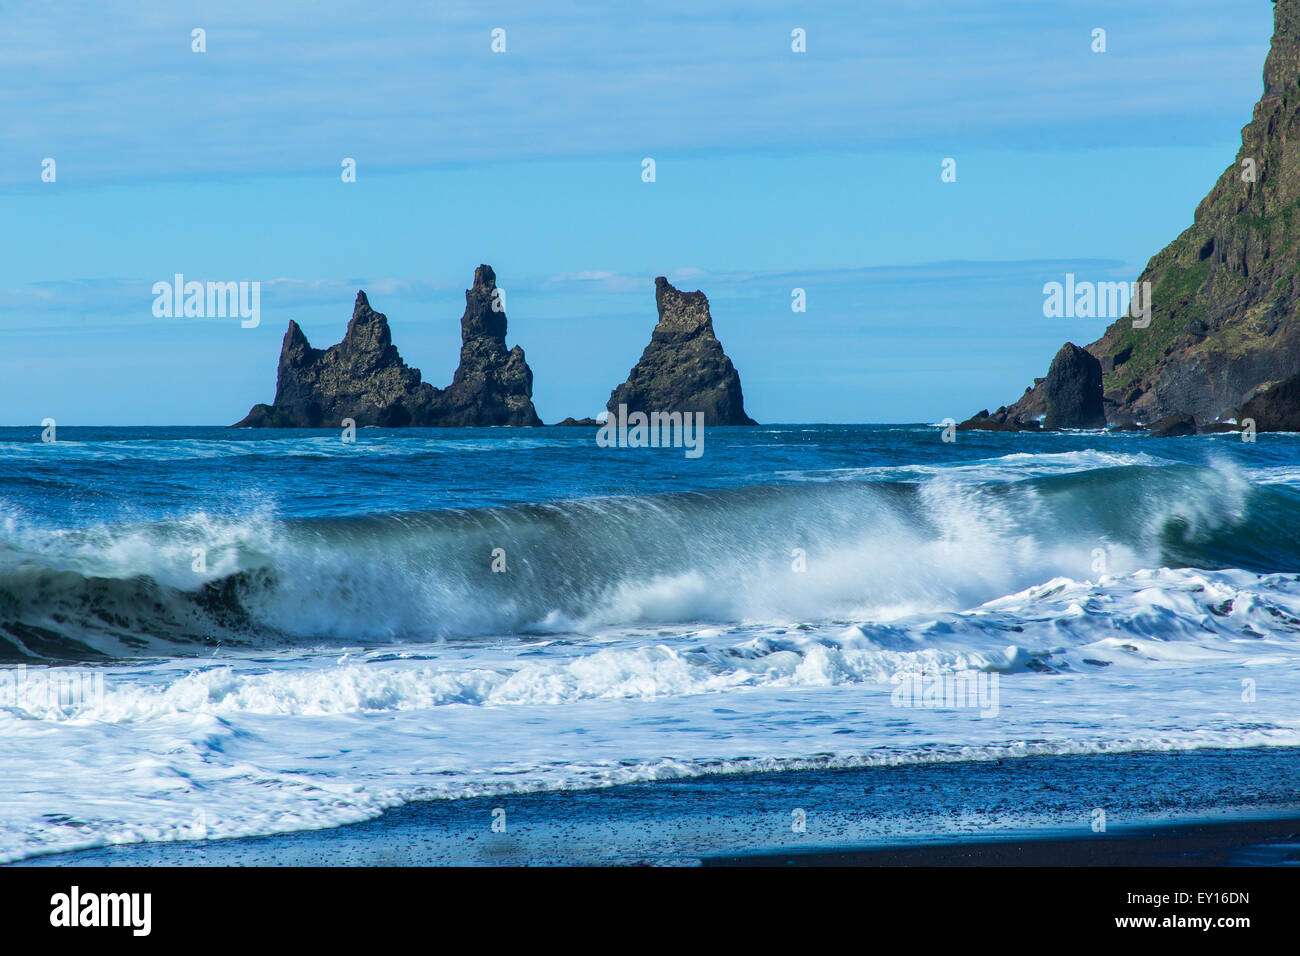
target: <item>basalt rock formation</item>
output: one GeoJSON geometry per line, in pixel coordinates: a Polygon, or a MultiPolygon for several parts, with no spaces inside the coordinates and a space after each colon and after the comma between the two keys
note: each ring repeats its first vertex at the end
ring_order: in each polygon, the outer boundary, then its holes
{"type": "Polygon", "coordinates": [[[995,431],[1003,432],[1032,431],[1041,430],[1041,423],[1035,420],[1025,421],[1008,415],[1008,407],[1004,406],[991,414],[986,408],[955,427],[959,430],[995,431]]]}
{"type": "MultiPolygon", "coordinates": [[[[1193,224],[1151,260],[1137,281],[1150,284],[1150,324],[1136,329],[1132,317],[1119,318],[1086,350],[1101,362],[1106,419],[1113,424],[1151,423],[1176,416],[1192,416],[1207,431],[1221,419],[1255,417],[1260,430],[1275,430],[1296,419],[1264,410],[1285,405],[1281,384],[1300,374],[1300,325],[1295,314],[1300,301],[1300,0],[1277,0],[1274,10],[1275,30],[1264,68],[1264,91],[1242,133],[1242,145],[1235,159],[1196,209],[1193,224]]],[[[1039,382],[1005,412],[1010,421],[1028,421],[1046,413],[1045,382],[1039,382]]]]}
{"type": "Polygon", "coordinates": [[[1246,402],[1239,411],[1239,420],[1243,422],[1248,419],[1253,420],[1258,431],[1291,431],[1300,432],[1300,373],[1285,381],[1263,389],[1246,402]]]}
{"type": "Polygon", "coordinates": [[[1106,421],[1103,409],[1102,371],[1100,362],[1089,352],[1071,343],[1066,343],[1055,356],[1045,379],[1039,380],[1020,402],[1010,408],[1004,407],[991,415],[986,410],[957,426],[963,430],[1013,431],[1047,429],[1092,429],[1105,427],[1106,421]]]}
{"type": "Polygon", "coordinates": [[[1045,407],[1044,427],[1048,429],[1071,428],[1102,428],[1107,424],[1103,408],[1103,375],[1100,362],[1089,352],[1070,343],[1066,343],[1054,358],[1042,388],[1045,407]]]}
{"type": "Polygon", "coordinates": [[[1193,415],[1185,414],[1177,414],[1168,416],[1150,424],[1148,428],[1150,434],[1155,437],[1179,437],[1192,435],[1197,433],[1197,424],[1193,415]]]}
{"type": "Polygon", "coordinates": [[[627,405],[628,412],[703,413],[705,425],[757,425],[745,412],[739,375],[715,335],[707,299],[702,292],[682,292],[670,284],[664,276],[655,279],[658,320],[650,341],[626,381],[612,391],[607,407],[615,415],[620,405],[627,405]]]}
{"type": "Polygon", "coordinates": [[[290,321],[282,345],[274,404],[257,404],[236,427],[338,427],[350,417],[358,427],[542,425],[531,402],[532,375],[521,348],[505,349],[507,320],[496,291],[495,275],[490,266],[480,265],[475,273],[473,287],[466,292],[466,308],[461,320],[462,338],[460,361],[451,385],[441,390],[422,381],[420,370],[406,365],[393,345],[386,316],[372,310],[364,291],[358,292],[352,317],[342,342],[323,350],[312,348],[297,322],[290,321]]]}

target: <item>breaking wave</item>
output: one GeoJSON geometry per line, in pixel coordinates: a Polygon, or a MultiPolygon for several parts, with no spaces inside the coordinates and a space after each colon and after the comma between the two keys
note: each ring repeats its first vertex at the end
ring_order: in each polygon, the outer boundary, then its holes
{"type": "Polygon", "coordinates": [[[1157,567],[1284,572],[1300,568],[1300,492],[1285,481],[1254,484],[1228,467],[1133,464],[1012,481],[969,481],[938,474],[907,481],[837,481],[639,496],[590,498],[521,506],[286,520],[264,512],[236,518],[199,513],[164,522],[50,529],[12,512],[0,519],[0,661],[94,661],[169,654],[200,654],[215,646],[264,648],[441,640],[502,635],[582,634],[609,627],[691,623],[890,621],[913,615],[960,612],[1060,577],[1081,581],[1157,567]]]}

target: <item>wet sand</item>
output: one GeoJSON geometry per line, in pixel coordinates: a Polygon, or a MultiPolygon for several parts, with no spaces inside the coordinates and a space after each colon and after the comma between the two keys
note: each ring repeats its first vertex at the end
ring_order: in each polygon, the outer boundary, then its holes
{"type": "Polygon", "coordinates": [[[222,840],[123,845],[34,858],[16,865],[58,866],[247,865],[257,866],[598,865],[1129,866],[1300,865],[1300,750],[1289,748],[1109,754],[797,772],[714,775],[592,790],[519,794],[408,804],[368,821],[334,829],[222,840]]]}

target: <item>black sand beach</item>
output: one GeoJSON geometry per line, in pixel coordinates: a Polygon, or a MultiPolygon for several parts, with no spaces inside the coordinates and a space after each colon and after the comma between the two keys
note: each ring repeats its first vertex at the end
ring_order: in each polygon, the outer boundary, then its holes
{"type": "Polygon", "coordinates": [[[708,776],[594,790],[538,793],[409,804],[366,822],[334,829],[215,841],[124,845],[30,859],[16,865],[127,866],[212,865],[294,866],[555,865],[1184,866],[1300,864],[1300,751],[1290,748],[1105,754],[836,770],[708,776]],[[493,831],[496,808],[504,809],[505,832],[493,831]]]}

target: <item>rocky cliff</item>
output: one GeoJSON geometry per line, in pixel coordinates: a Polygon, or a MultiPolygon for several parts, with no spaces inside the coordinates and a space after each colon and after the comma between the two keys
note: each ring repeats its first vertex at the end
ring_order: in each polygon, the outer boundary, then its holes
{"type": "Polygon", "coordinates": [[[702,292],[682,292],[670,284],[664,276],[655,279],[658,321],[647,346],[625,382],[612,391],[607,407],[614,414],[620,405],[626,405],[629,412],[703,412],[705,425],[757,425],[745,412],[740,378],[714,331],[707,298],[702,292]]]}
{"type": "Polygon", "coordinates": [[[542,425],[531,402],[532,375],[521,348],[505,349],[507,320],[496,293],[495,275],[490,266],[480,265],[475,273],[473,287],[466,292],[466,308],[461,320],[462,342],[460,361],[451,385],[441,390],[421,381],[421,371],[406,365],[393,345],[386,315],[373,311],[363,290],[358,294],[343,342],[323,350],[313,348],[296,322],[290,321],[282,344],[274,403],[255,405],[237,427],[339,427],[343,419],[352,418],[358,426],[441,426],[542,425]]]}
{"type": "MultiPolygon", "coordinates": [[[[1300,298],[1300,0],[1279,0],[1275,6],[1275,30],[1264,68],[1264,89],[1249,124],[1243,128],[1241,150],[1196,210],[1193,224],[1150,261],[1138,281],[1151,283],[1151,322],[1146,328],[1133,328],[1133,318],[1120,318],[1086,349],[1102,364],[1105,416],[1111,424],[1151,423],[1169,417],[1190,415],[1202,426],[1229,417],[1246,417],[1241,406],[1300,372],[1300,326],[1295,317],[1300,298]]],[[[1004,412],[1007,422],[1026,422],[1043,414],[1045,381],[1041,380],[1004,412]]],[[[1283,420],[1280,414],[1262,420],[1259,428],[1278,427],[1262,423],[1283,420]]]]}

